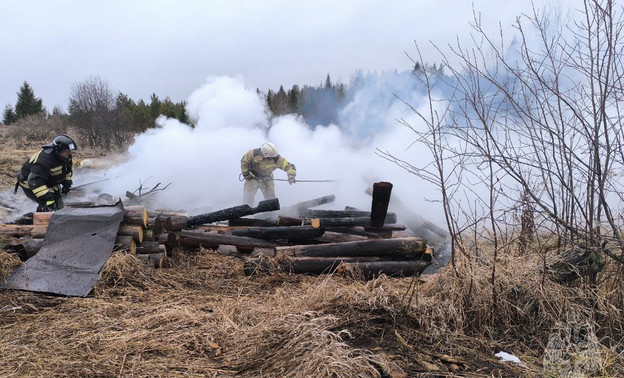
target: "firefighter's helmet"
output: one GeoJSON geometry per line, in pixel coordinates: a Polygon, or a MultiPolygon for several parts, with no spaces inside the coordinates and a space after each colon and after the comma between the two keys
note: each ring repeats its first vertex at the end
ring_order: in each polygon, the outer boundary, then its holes
{"type": "Polygon", "coordinates": [[[54,139],[51,143],[43,146],[45,148],[52,148],[56,153],[66,150],[77,150],[78,148],[74,140],[70,137],[64,134],[61,134],[54,138],[54,139]]]}
{"type": "Polygon", "coordinates": [[[275,145],[269,142],[262,144],[261,148],[262,155],[266,158],[270,158],[277,157],[278,155],[278,151],[275,145]]]}

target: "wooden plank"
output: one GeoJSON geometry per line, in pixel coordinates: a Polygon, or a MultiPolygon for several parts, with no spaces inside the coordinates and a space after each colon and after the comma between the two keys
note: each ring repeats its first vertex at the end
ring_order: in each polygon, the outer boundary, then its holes
{"type": "Polygon", "coordinates": [[[406,238],[376,239],[339,243],[333,243],[313,245],[303,245],[275,247],[275,253],[294,256],[317,257],[334,257],[339,256],[343,257],[366,256],[408,256],[417,257],[423,254],[426,250],[426,243],[423,238],[410,237],[406,238]]]}

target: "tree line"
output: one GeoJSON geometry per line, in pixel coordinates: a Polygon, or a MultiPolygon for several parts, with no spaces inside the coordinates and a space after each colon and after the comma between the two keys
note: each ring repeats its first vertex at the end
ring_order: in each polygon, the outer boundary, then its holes
{"type": "Polygon", "coordinates": [[[155,119],[161,115],[176,119],[188,124],[192,124],[185,109],[186,102],[174,102],[168,97],[161,99],[154,93],[147,102],[142,99],[135,101],[122,92],[115,93],[104,80],[98,77],[93,77],[72,85],[70,95],[68,113],[64,113],[61,108],[55,107],[50,113],[43,105],[42,99],[36,96],[30,84],[25,81],[17,93],[17,101],[14,108],[9,103],[4,108],[2,123],[6,125],[17,124],[20,133],[29,138],[47,138],[54,134],[65,131],[69,128],[75,128],[80,135],[81,143],[88,146],[97,146],[109,149],[122,146],[134,135],[156,126],[155,119]]]}

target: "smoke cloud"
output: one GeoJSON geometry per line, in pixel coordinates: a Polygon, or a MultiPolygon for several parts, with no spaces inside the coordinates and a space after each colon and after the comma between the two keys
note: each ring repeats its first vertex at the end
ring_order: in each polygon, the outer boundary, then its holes
{"type": "MultiPolygon", "coordinates": [[[[406,95],[405,101],[413,101],[412,107],[421,102],[418,93],[401,89],[408,82],[403,74],[370,75],[364,80],[359,79],[357,92],[348,102],[339,115],[340,123],[326,126],[306,124],[300,117],[288,115],[270,119],[263,97],[246,87],[242,77],[209,77],[204,84],[189,96],[187,106],[188,114],[197,122],[194,127],[161,116],[157,121],[158,127],[139,135],[129,149],[127,160],[104,173],[111,179],[101,183],[97,190],[124,199],[126,191],[135,192],[142,185],[143,193],[158,184],[162,190],[150,195],[150,207],[181,211],[191,214],[197,214],[242,204],[243,184],[240,180],[240,159],[250,149],[257,148],[266,141],[274,143],[282,155],[296,166],[298,180],[336,180],[331,183],[314,183],[300,182],[293,185],[280,181],[275,182],[276,193],[282,207],[331,194],[336,195],[336,200],[322,208],[342,209],[347,205],[370,211],[371,197],[365,192],[376,181],[387,181],[393,183],[393,197],[398,197],[403,205],[418,214],[426,213],[435,221],[441,219],[441,209],[430,210],[431,204],[425,200],[437,199],[436,191],[413,175],[377,155],[376,150],[388,151],[407,161],[421,162],[430,158],[416,147],[409,148],[415,137],[411,131],[396,120],[403,119],[414,125],[419,124],[411,109],[396,97],[397,93],[406,95]]],[[[276,179],[287,179],[286,172],[278,170],[274,173],[276,179]]],[[[259,191],[255,201],[263,200],[259,191]]]]}

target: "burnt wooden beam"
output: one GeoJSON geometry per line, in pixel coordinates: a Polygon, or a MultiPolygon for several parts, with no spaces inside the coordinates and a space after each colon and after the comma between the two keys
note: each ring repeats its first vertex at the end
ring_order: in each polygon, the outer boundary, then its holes
{"type": "Polygon", "coordinates": [[[198,225],[233,219],[242,217],[248,215],[264,212],[279,210],[280,208],[279,200],[276,198],[274,199],[260,201],[257,206],[253,208],[246,204],[220,210],[213,212],[187,217],[167,217],[167,230],[174,231],[198,225]]]}
{"type": "MultiPolygon", "coordinates": [[[[371,218],[371,211],[349,210],[326,210],[308,209],[303,213],[304,217],[311,218],[357,218],[364,217],[371,218]]],[[[384,221],[384,223],[389,224],[393,224],[397,222],[397,215],[394,213],[388,212],[384,221]]]]}
{"type": "Polygon", "coordinates": [[[280,244],[270,241],[254,238],[241,236],[237,236],[225,234],[220,234],[209,232],[186,230],[181,230],[181,242],[184,241],[186,243],[191,242],[195,242],[199,244],[215,246],[222,245],[231,245],[243,248],[273,248],[279,246],[280,244]]]}
{"type": "Polygon", "coordinates": [[[236,218],[228,220],[228,226],[232,226],[235,227],[239,226],[248,227],[274,227],[278,225],[276,221],[265,220],[261,219],[249,218],[236,218]]]}
{"type": "Polygon", "coordinates": [[[300,257],[334,257],[339,256],[343,257],[366,256],[409,256],[416,258],[423,254],[427,248],[426,243],[423,238],[410,237],[405,238],[375,239],[349,242],[320,244],[316,245],[300,245],[275,247],[275,254],[282,254],[300,257]]]}
{"type": "Polygon", "coordinates": [[[325,231],[324,229],[311,226],[277,226],[275,227],[260,227],[237,229],[231,231],[232,235],[250,237],[267,240],[286,239],[295,239],[300,240],[317,238],[323,235],[325,231]]]}
{"type": "Polygon", "coordinates": [[[292,216],[303,216],[304,211],[312,207],[318,206],[329,203],[333,202],[335,199],[335,195],[329,195],[320,197],[310,200],[297,203],[293,205],[288,206],[282,209],[284,214],[288,214],[292,216]]]}
{"type": "Polygon", "coordinates": [[[370,225],[374,227],[381,227],[384,225],[384,221],[386,217],[388,207],[390,200],[391,193],[393,185],[389,182],[376,182],[373,186],[372,202],[371,206],[370,225]]]}

